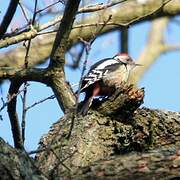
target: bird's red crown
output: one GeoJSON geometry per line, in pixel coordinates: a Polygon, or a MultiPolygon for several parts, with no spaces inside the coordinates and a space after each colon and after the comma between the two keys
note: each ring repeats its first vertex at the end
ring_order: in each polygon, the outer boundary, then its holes
{"type": "Polygon", "coordinates": [[[128,54],[126,53],[118,53],[114,56],[128,56],[128,54]]]}

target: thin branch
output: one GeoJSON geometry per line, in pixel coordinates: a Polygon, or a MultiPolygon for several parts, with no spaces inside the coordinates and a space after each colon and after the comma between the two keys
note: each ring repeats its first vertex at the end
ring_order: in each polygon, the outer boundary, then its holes
{"type": "MultiPolygon", "coordinates": [[[[10,96],[8,96],[8,99],[5,103],[3,99],[1,99],[3,103],[2,107],[0,109],[0,113],[11,101],[12,100],[20,94],[20,93],[24,92],[24,89],[22,89],[17,92],[19,93],[13,94],[10,96]]],[[[28,84],[27,84],[26,87],[30,85],[28,84]]]]}
{"type": "MultiPolygon", "coordinates": [[[[12,79],[11,82],[11,84],[9,90],[9,100],[7,104],[4,104],[8,106],[8,113],[10,120],[12,131],[14,142],[15,147],[19,149],[23,149],[23,143],[22,134],[24,134],[24,130],[21,134],[21,132],[18,120],[18,116],[16,112],[16,101],[17,97],[16,97],[19,92],[19,88],[23,83],[29,81],[27,80],[32,80],[42,82],[48,84],[48,78],[46,75],[46,70],[40,69],[23,69],[20,71],[12,70],[8,69],[7,71],[4,71],[4,75],[2,75],[10,78],[8,79],[12,79]]],[[[5,70],[7,68],[1,68],[5,70]]],[[[25,127],[22,127],[22,131],[24,128],[25,127]]]]}
{"type": "MultiPolygon", "coordinates": [[[[27,91],[27,81],[25,81],[24,84],[24,90],[22,98],[22,106],[23,104],[22,111],[22,121],[21,125],[22,133],[22,140],[24,144],[25,138],[25,134],[26,118],[26,107],[27,91]]],[[[26,69],[28,68],[28,64],[29,54],[31,43],[31,38],[28,42],[28,44],[26,48],[26,53],[24,61],[25,70],[26,69]]],[[[35,23],[36,16],[37,6],[38,0],[35,0],[34,9],[33,16],[32,20],[31,25],[34,25],[35,23]]]]}
{"type": "Polygon", "coordinates": [[[55,97],[56,96],[52,95],[48,97],[38,101],[27,107],[26,108],[25,110],[27,111],[32,108],[35,107],[35,106],[40,104],[50,99],[54,99],[55,97]]]}
{"type": "Polygon", "coordinates": [[[63,1],[62,0],[58,0],[58,1],[51,4],[42,9],[41,9],[36,12],[37,14],[42,12],[43,11],[44,11],[59,3],[63,3],[63,1]]]}
{"type": "MultiPolygon", "coordinates": [[[[101,25],[102,26],[104,26],[106,24],[106,26],[112,26],[115,31],[115,28],[126,28],[130,26],[130,24],[123,23],[119,23],[107,22],[109,23],[102,22],[98,22],[100,23],[94,23],[88,24],[90,23],[84,24],[80,24],[72,27],[72,30],[91,27],[96,27],[96,28],[101,25]]],[[[41,35],[49,34],[57,32],[59,30],[49,30],[51,31],[42,32],[38,32],[36,35],[36,36],[41,35]]]]}
{"type": "Polygon", "coordinates": [[[95,26],[96,27],[100,25],[103,26],[106,24],[108,26],[113,26],[115,29],[115,27],[118,28],[122,28],[130,26],[130,24],[128,23],[121,23],[107,22],[99,22],[97,23],[85,23],[87,24],[83,23],[85,24],[80,24],[73,27],[73,29],[77,29],[82,28],[91,27],[95,26]]]}
{"type": "MultiPolygon", "coordinates": [[[[63,160],[60,159],[60,158],[54,150],[55,149],[51,149],[52,154],[53,153],[57,160],[58,161],[56,166],[63,165],[61,166],[65,167],[70,173],[71,171],[72,170],[63,163],[66,159],[66,158],[63,160]]],[[[69,157],[68,156],[68,158],[69,158],[69,157]]],[[[55,169],[56,169],[56,168],[55,167],[55,169]]]]}
{"type": "Polygon", "coordinates": [[[11,0],[9,6],[5,15],[0,26],[0,40],[6,32],[10,23],[11,23],[13,17],[16,11],[16,9],[18,5],[19,0],[11,0]]]}
{"type": "Polygon", "coordinates": [[[33,12],[32,25],[36,24],[35,23],[35,21],[37,13],[37,6],[38,0],[35,0],[34,11],[33,12]]]}
{"type": "Polygon", "coordinates": [[[29,19],[31,18],[29,18],[24,6],[23,5],[20,0],[19,5],[20,7],[24,16],[24,18],[25,18],[27,23],[29,24],[29,19]]]}
{"type": "Polygon", "coordinates": [[[83,54],[85,47],[83,43],[80,43],[81,47],[80,52],[77,54],[70,52],[69,52],[72,57],[72,59],[73,63],[71,64],[66,62],[66,66],[71,67],[69,68],[75,69],[79,67],[79,64],[83,54]]]}
{"type": "Polygon", "coordinates": [[[25,141],[25,134],[26,120],[26,108],[27,94],[27,86],[26,88],[27,82],[24,83],[24,88],[25,88],[23,93],[22,100],[22,120],[21,124],[22,136],[22,140],[24,144],[25,141]]]}
{"type": "MultiPolygon", "coordinates": [[[[42,31],[55,25],[61,21],[62,20],[62,16],[58,16],[52,20],[44,24],[43,24],[36,29],[33,26],[27,33],[27,30],[24,30],[23,32],[13,35],[13,37],[9,38],[8,41],[8,45],[11,44],[15,44],[21,42],[21,41],[30,39],[34,38],[38,35],[44,34],[48,34],[46,32],[42,33],[39,33],[42,31]]],[[[78,11],[78,13],[80,13],[84,11],[88,12],[88,9],[92,11],[92,7],[93,7],[94,11],[96,11],[101,10],[106,8],[111,7],[120,3],[121,2],[117,2],[115,3],[111,3],[104,5],[100,5],[95,8],[94,6],[87,7],[83,8],[78,11]]],[[[5,47],[7,46],[3,46],[7,43],[7,40],[3,42],[0,42],[0,47],[5,47]]],[[[84,26],[82,25],[80,25],[75,27],[73,28],[81,28],[84,26]]],[[[93,25],[92,26],[97,26],[98,23],[97,23],[93,25]]],[[[85,24],[84,27],[91,26],[87,24],[86,26],[85,24]]],[[[57,32],[56,30],[52,32],[57,32]]],[[[35,12],[38,13],[39,13],[39,11],[35,12]]],[[[49,33],[51,33],[50,31],[49,33]]]]}

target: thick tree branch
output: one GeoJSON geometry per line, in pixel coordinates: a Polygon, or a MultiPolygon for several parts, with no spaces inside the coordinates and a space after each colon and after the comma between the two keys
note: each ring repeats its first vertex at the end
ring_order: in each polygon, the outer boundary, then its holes
{"type": "Polygon", "coordinates": [[[44,83],[48,85],[50,80],[49,81],[48,74],[48,73],[46,69],[30,68],[26,69],[5,67],[3,68],[4,67],[0,68],[0,80],[7,79],[13,79],[15,78],[22,81],[22,82],[29,81],[34,81],[44,83]]]}
{"type": "Polygon", "coordinates": [[[60,67],[64,66],[65,61],[64,57],[68,46],[68,40],[75,17],[76,12],[77,12],[80,1],[81,0],[74,0],[76,1],[69,0],[67,3],[63,17],[57,33],[56,32],[56,37],[54,42],[50,57],[50,66],[60,67]]]}
{"type": "Polygon", "coordinates": [[[76,12],[77,12],[80,1],[81,0],[69,0],[66,5],[65,11],[55,39],[51,53],[50,58],[50,62],[49,69],[51,69],[53,73],[52,72],[51,86],[58,101],[61,108],[64,112],[75,104],[75,98],[71,90],[71,89],[65,81],[64,67],[65,61],[65,55],[68,45],[68,40],[72,27],[75,17],[76,12]]]}
{"type": "MultiPolygon", "coordinates": [[[[86,117],[77,116],[71,138],[67,142],[66,135],[68,134],[69,126],[71,123],[71,113],[67,114],[56,123],[52,127],[48,135],[44,136],[41,141],[41,145],[36,160],[40,168],[47,177],[48,180],[53,177],[62,178],[71,178],[75,179],[82,178],[91,177],[95,178],[100,176],[105,178],[114,177],[124,177],[125,179],[131,175],[132,179],[139,177],[146,179],[150,179],[153,177],[159,177],[163,179],[165,176],[173,178],[179,177],[179,152],[177,151],[179,147],[179,131],[180,133],[179,124],[180,114],[175,112],[152,110],[145,108],[129,111],[129,108],[125,110],[130,112],[128,114],[119,107],[119,115],[115,109],[116,115],[109,114],[105,116],[94,111],[89,112],[89,113],[86,117]],[[159,150],[155,150],[145,154],[136,153],[130,154],[127,152],[136,151],[143,151],[152,149],[159,148],[159,150]],[[119,155],[123,153],[127,153],[126,155],[119,155]]],[[[3,142],[3,148],[0,148],[3,152],[0,158],[5,158],[9,161],[0,161],[2,165],[9,167],[9,164],[4,163],[10,161],[13,167],[14,159],[19,160],[19,157],[11,159],[11,156],[6,157],[4,151],[6,146],[3,142]]],[[[29,162],[28,157],[21,156],[21,162],[23,162],[23,166],[29,162]]],[[[120,93],[114,94],[115,101],[118,100],[121,107],[121,97],[119,100],[120,93]]],[[[138,100],[136,94],[127,92],[127,97],[133,97],[138,100]]],[[[36,175],[43,176],[39,171],[34,171],[33,175],[36,175]]],[[[32,166],[27,166],[28,172],[31,172],[32,166]]],[[[21,169],[17,168],[16,172],[21,172],[21,169]]],[[[31,177],[33,174],[27,174],[31,177]]],[[[126,104],[128,101],[124,101],[126,104]]]]}
{"type": "Polygon", "coordinates": [[[0,40],[6,32],[10,23],[11,23],[11,21],[16,11],[16,9],[18,5],[19,0],[11,0],[8,8],[6,13],[0,26],[0,40]]]}
{"type": "Polygon", "coordinates": [[[1,179],[13,179],[17,180],[32,179],[38,179],[43,180],[50,179],[54,179],[54,177],[58,179],[73,179],[77,180],[82,179],[120,179],[124,180],[128,179],[132,180],[137,179],[145,179],[147,180],[158,179],[162,180],[167,179],[179,179],[180,175],[180,171],[179,162],[180,154],[179,149],[175,148],[162,148],[148,152],[144,153],[129,153],[125,155],[116,155],[111,157],[107,157],[102,160],[94,162],[85,167],[79,167],[76,171],[61,173],[55,175],[55,177],[53,173],[48,179],[43,173],[39,171],[38,167],[34,165],[34,161],[28,157],[28,155],[24,152],[20,152],[14,149],[7,144],[0,138],[0,175],[1,179]]]}

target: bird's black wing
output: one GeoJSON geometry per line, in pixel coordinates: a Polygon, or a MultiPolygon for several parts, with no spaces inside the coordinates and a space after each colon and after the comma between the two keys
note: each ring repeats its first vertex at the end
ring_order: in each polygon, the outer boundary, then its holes
{"type": "Polygon", "coordinates": [[[107,59],[104,59],[96,63],[92,66],[91,67],[89,71],[86,76],[85,75],[82,82],[81,91],[82,91],[88,87],[96,82],[101,80],[107,73],[112,71],[118,68],[121,63],[118,61],[114,59],[110,58],[105,58],[107,59]]]}

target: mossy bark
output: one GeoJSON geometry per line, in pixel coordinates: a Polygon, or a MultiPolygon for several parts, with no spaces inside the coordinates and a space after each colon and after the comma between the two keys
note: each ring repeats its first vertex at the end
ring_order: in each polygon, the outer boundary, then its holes
{"type": "Polygon", "coordinates": [[[158,110],[154,110],[146,108],[137,108],[141,103],[143,99],[143,91],[135,88],[129,88],[122,92],[117,92],[105,102],[101,103],[94,102],[94,106],[99,111],[92,110],[84,117],[80,115],[74,116],[72,111],[68,113],[56,123],[52,127],[49,133],[41,139],[40,145],[40,149],[45,148],[47,149],[36,156],[36,160],[38,161],[40,168],[48,177],[55,176],[59,177],[68,173],[72,174],[82,167],[88,166],[94,162],[100,160],[106,160],[108,157],[125,154],[129,153],[133,151],[140,152],[144,152],[153,149],[171,147],[180,147],[180,138],[179,134],[180,130],[179,124],[180,114],[175,112],[167,112],[158,110]],[[70,139],[67,138],[71,124],[73,117],[74,119],[74,127],[71,133],[70,139]],[[109,114],[105,104],[110,105],[112,99],[114,99],[115,107],[112,105],[109,114]],[[129,112],[125,105],[125,104],[129,106],[129,112]],[[119,107],[117,102],[117,101],[119,101],[119,107]],[[121,100],[123,100],[123,104],[121,100]]]}

